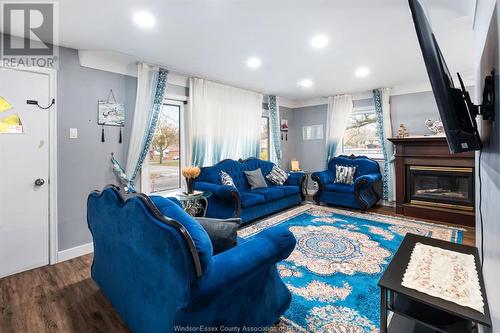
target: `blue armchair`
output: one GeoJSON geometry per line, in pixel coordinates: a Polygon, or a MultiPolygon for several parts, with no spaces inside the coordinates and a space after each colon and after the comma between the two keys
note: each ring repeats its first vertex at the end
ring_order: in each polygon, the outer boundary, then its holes
{"type": "Polygon", "coordinates": [[[227,159],[209,167],[203,167],[199,176],[195,182],[195,190],[209,191],[213,194],[208,200],[206,217],[223,218],[240,217],[243,225],[256,219],[299,204],[306,198],[303,189],[303,185],[306,177],[304,172],[291,172],[284,186],[276,186],[266,179],[268,187],[251,190],[247,181],[244,171],[260,169],[265,177],[273,168],[274,163],[254,158],[250,158],[242,161],[227,159]],[[229,174],[233,179],[236,187],[221,185],[220,174],[221,169],[229,174]]]}
{"type": "Polygon", "coordinates": [[[214,256],[210,239],[200,224],[182,210],[177,202],[158,196],[149,197],[141,193],[126,194],[115,186],[109,186],[101,192],[92,192],[88,198],[88,224],[94,240],[94,259],[92,267],[92,277],[132,331],[140,333],[173,332],[175,327],[188,327],[193,331],[202,326],[209,327],[265,327],[274,324],[288,307],[291,300],[291,294],[279,276],[276,263],[288,257],[295,246],[295,239],[291,232],[282,227],[270,228],[248,239],[240,239],[237,246],[214,256]]]}
{"type": "Polygon", "coordinates": [[[374,184],[382,178],[379,165],[376,161],[370,159],[365,156],[349,156],[341,155],[330,160],[328,164],[328,169],[320,172],[316,172],[311,175],[311,179],[318,183],[318,191],[314,194],[313,198],[317,204],[324,203],[365,210],[373,206],[381,198],[373,188],[374,184]],[[334,182],[336,173],[336,164],[350,166],[356,166],[356,171],[354,177],[354,183],[351,185],[334,182]]]}

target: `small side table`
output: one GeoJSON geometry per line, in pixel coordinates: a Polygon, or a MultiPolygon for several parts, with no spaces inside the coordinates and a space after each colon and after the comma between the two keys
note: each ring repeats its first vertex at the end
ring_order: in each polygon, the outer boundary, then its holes
{"type": "Polygon", "coordinates": [[[381,291],[380,306],[380,333],[395,332],[443,332],[463,332],[471,332],[472,321],[491,328],[491,321],[482,273],[478,266],[480,262],[478,252],[476,248],[412,234],[407,234],[394,257],[384,273],[378,283],[381,291]],[[452,251],[474,255],[484,304],[484,314],[477,311],[440,298],[431,296],[413,289],[407,288],[401,285],[412,252],[416,242],[452,251]],[[388,328],[388,311],[394,312],[388,328]]]}
{"type": "Polygon", "coordinates": [[[178,192],[174,194],[174,197],[178,199],[181,203],[184,210],[190,215],[192,216],[205,217],[208,206],[208,198],[213,194],[208,191],[194,191],[194,194],[188,194],[185,192],[178,192]]]}

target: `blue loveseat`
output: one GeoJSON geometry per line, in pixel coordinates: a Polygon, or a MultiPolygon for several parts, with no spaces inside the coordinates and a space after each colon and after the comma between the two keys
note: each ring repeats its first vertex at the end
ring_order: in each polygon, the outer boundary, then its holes
{"type": "Polygon", "coordinates": [[[284,227],[271,228],[247,239],[240,239],[237,246],[214,256],[210,239],[200,224],[182,210],[177,202],[161,197],[150,197],[139,193],[127,194],[111,184],[101,192],[95,191],[89,195],[87,217],[94,243],[94,258],[92,266],[92,277],[132,331],[138,333],[164,333],[178,331],[198,332],[200,327],[266,327],[275,323],[288,307],[291,300],[291,294],[279,276],[276,263],[288,257],[295,246],[295,237],[284,227]]]}
{"type": "Polygon", "coordinates": [[[212,196],[208,199],[208,206],[206,216],[210,217],[221,218],[240,217],[243,224],[264,216],[301,203],[305,198],[303,191],[303,183],[306,175],[302,172],[291,172],[289,177],[283,186],[278,186],[274,185],[266,179],[268,187],[250,190],[244,171],[250,171],[260,168],[265,177],[273,168],[274,163],[254,158],[250,158],[243,161],[237,161],[228,159],[220,162],[210,167],[206,167],[202,168],[199,177],[196,178],[195,185],[196,190],[208,191],[212,192],[212,196]],[[220,170],[227,172],[232,177],[236,187],[229,186],[221,184],[220,170]]]}
{"type": "Polygon", "coordinates": [[[334,158],[329,161],[327,170],[313,173],[310,178],[318,184],[318,189],[313,198],[317,204],[324,203],[358,209],[365,210],[373,206],[380,198],[373,186],[378,181],[382,178],[379,165],[376,161],[372,160],[365,156],[352,156],[341,155],[334,158]],[[356,171],[354,177],[354,183],[351,185],[340,183],[335,183],[336,167],[337,164],[347,166],[356,166],[356,171]]]}

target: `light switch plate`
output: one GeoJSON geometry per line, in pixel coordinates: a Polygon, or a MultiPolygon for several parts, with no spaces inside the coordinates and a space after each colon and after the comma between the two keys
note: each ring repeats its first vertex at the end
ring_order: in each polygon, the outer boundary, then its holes
{"type": "Polygon", "coordinates": [[[70,132],[69,137],[71,139],[77,139],[78,137],[78,129],[76,128],[70,128],[70,132]]]}

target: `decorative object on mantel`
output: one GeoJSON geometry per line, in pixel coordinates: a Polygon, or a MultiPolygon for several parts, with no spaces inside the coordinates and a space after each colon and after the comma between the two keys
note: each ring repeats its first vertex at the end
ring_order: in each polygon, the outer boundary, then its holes
{"type": "Polygon", "coordinates": [[[402,138],[409,137],[409,133],[406,127],[402,122],[399,127],[398,134],[398,138],[402,138]]]}
{"type": "Polygon", "coordinates": [[[444,135],[444,129],[443,124],[441,120],[434,120],[429,119],[425,120],[425,122],[426,127],[435,135],[444,135]]]}
{"type": "Polygon", "coordinates": [[[117,103],[114,93],[112,89],[110,89],[106,100],[98,100],[98,125],[102,125],[101,136],[101,142],[105,142],[104,126],[115,126],[120,128],[119,139],[119,143],[122,143],[122,128],[125,123],[125,107],[123,103],[117,103]]]}
{"type": "Polygon", "coordinates": [[[185,177],[187,186],[187,194],[193,194],[194,192],[194,185],[195,177],[196,179],[199,175],[201,171],[199,167],[186,167],[182,169],[182,175],[185,177]]]}
{"type": "Polygon", "coordinates": [[[281,139],[282,141],[285,137],[286,142],[288,139],[288,129],[289,131],[288,120],[286,119],[281,119],[280,124],[281,139]]]}
{"type": "Polygon", "coordinates": [[[414,248],[402,282],[402,286],[417,290],[417,291],[471,308],[484,314],[484,304],[474,257],[473,255],[448,250],[420,243],[416,243],[414,248]]]}
{"type": "Polygon", "coordinates": [[[292,161],[291,159],[291,171],[301,171],[299,164],[299,161],[297,159],[293,159],[292,161]]]}

